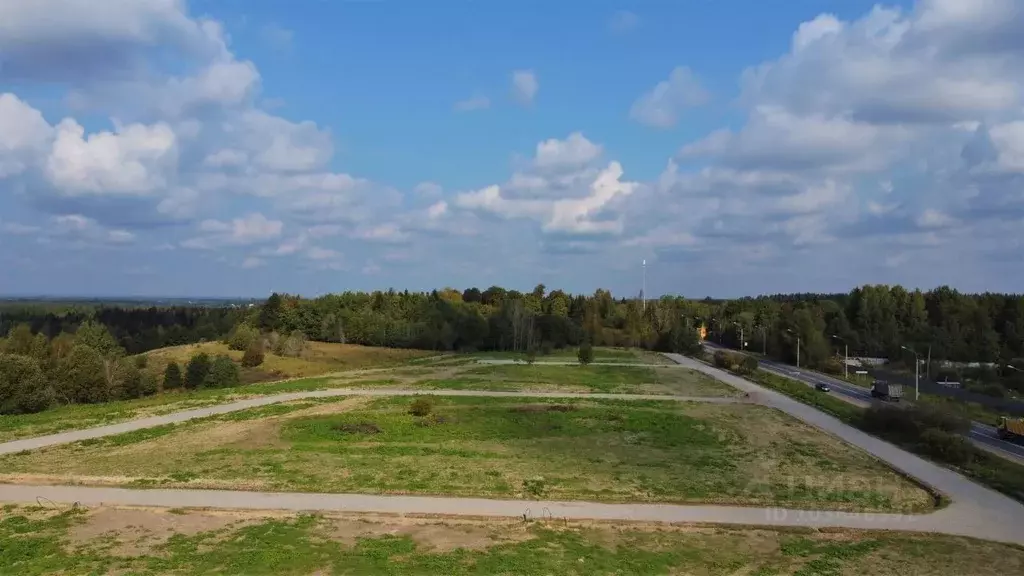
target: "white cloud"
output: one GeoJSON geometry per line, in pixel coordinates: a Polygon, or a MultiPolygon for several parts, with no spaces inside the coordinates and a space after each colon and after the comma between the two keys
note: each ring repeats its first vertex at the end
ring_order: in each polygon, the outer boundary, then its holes
{"type": "Polygon", "coordinates": [[[306,172],[318,169],[325,165],[333,154],[333,146],[329,132],[322,131],[312,122],[307,121],[297,123],[257,110],[249,110],[241,118],[240,138],[249,143],[248,147],[258,165],[267,170],[281,172],[306,172]]]}
{"type": "Polygon", "coordinates": [[[949,226],[955,222],[953,218],[941,211],[932,208],[928,208],[917,217],[916,222],[919,227],[932,229],[937,228],[944,228],[949,226]]]}
{"type": "Polygon", "coordinates": [[[625,34],[633,31],[640,25],[640,18],[634,13],[627,10],[620,10],[615,13],[609,18],[608,25],[609,30],[614,34],[625,34]]]}
{"type": "Polygon", "coordinates": [[[454,106],[454,110],[461,112],[473,111],[486,109],[490,107],[490,99],[483,95],[475,94],[466,99],[456,102],[454,106]]]}
{"type": "Polygon", "coordinates": [[[135,239],[135,235],[129,231],[116,229],[109,229],[102,226],[92,219],[79,215],[64,215],[52,217],[52,234],[80,243],[121,244],[132,243],[135,239]]]}
{"type": "Polygon", "coordinates": [[[212,153],[206,156],[203,162],[203,165],[210,168],[226,168],[239,167],[245,165],[248,161],[248,155],[243,151],[230,148],[225,148],[212,153]]]}
{"type": "Polygon", "coordinates": [[[148,195],[167,186],[167,172],[173,170],[177,161],[176,136],[167,124],[160,123],[149,126],[138,124],[119,127],[116,132],[103,132],[91,134],[86,139],[84,128],[72,119],[65,119],[57,126],[55,140],[46,164],[46,175],[50,182],[62,193],[69,196],[88,195],[148,195]]]}
{"type": "Polygon", "coordinates": [[[513,97],[522,104],[532,104],[539,89],[539,83],[533,70],[518,70],[513,72],[511,77],[513,97]]]}
{"type": "Polygon", "coordinates": [[[437,219],[445,215],[448,211],[448,203],[444,201],[440,201],[428,207],[427,214],[430,219],[437,219]]]}
{"type": "Polygon", "coordinates": [[[443,191],[443,187],[437,183],[431,182],[421,182],[414,187],[414,191],[415,193],[425,197],[436,197],[441,195],[443,191]]]}
{"type": "Polygon", "coordinates": [[[668,80],[660,82],[650,91],[638,98],[631,107],[630,116],[633,120],[649,126],[660,128],[670,128],[677,124],[680,116],[685,109],[701,105],[707,102],[711,97],[688,67],[676,67],[670,74],[668,80]]]}
{"type": "Polygon", "coordinates": [[[262,243],[280,237],[283,230],[283,222],[269,219],[260,213],[249,213],[244,216],[228,221],[215,220],[211,219],[202,221],[199,226],[199,230],[204,235],[184,241],[181,245],[186,248],[203,249],[211,249],[228,246],[245,246],[262,243]]]}
{"type": "Polygon", "coordinates": [[[0,158],[0,179],[21,173],[46,149],[54,131],[38,110],[23,102],[15,94],[5,93],[0,95],[0,158]]]}
{"type": "Polygon", "coordinates": [[[534,164],[541,169],[556,169],[577,168],[593,161],[600,157],[603,151],[602,147],[591,142],[579,132],[573,132],[565,140],[551,139],[537,143],[534,164]]]}

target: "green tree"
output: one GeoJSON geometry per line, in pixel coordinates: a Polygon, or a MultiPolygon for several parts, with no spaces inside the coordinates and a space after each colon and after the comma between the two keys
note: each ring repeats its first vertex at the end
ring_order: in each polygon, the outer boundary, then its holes
{"type": "Polygon", "coordinates": [[[0,414],[13,414],[34,413],[47,409],[52,403],[54,399],[54,393],[52,387],[48,384],[38,363],[30,357],[10,354],[0,354],[0,414]]]}
{"type": "Polygon", "coordinates": [[[110,395],[112,399],[119,400],[135,399],[142,396],[142,372],[135,364],[133,360],[124,358],[114,362],[110,372],[110,395]]]}
{"type": "Polygon", "coordinates": [[[32,356],[34,335],[29,324],[25,323],[20,323],[11,328],[7,335],[2,352],[9,354],[24,356],[32,356]]]}
{"type": "Polygon", "coordinates": [[[176,362],[171,361],[167,365],[164,372],[162,389],[166,391],[179,389],[183,386],[183,382],[181,370],[179,366],[176,362]]]}
{"type": "Polygon", "coordinates": [[[256,367],[262,364],[264,360],[264,351],[262,342],[253,342],[246,350],[241,361],[242,366],[251,368],[256,367]]]}
{"type": "Polygon", "coordinates": [[[76,344],[67,356],[59,361],[55,370],[55,380],[57,397],[69,402],[80,403],[97,403],[106,401],[110,399],[110,388],[107,377],[107,364],[100,352],[86,345],[76,344]]]}
{"type": "Polygon", "coordinates": [[[208,373],[202,385],[208,388],[224,388],[237,386],[240,382],[239,368],[227,355],[218,355],[212,362],[208,373]]]}
{"type": "Polygon", "coordinates": [[[123,356],[125,352],[114,338],[105,325],[92,321],[85,321],[78,329],[75,334],[76,344],[88,346],[100,353],[103,357],[107,358],[123,356]]]}
{"type": "Polygon", "coordinates": [[[211,366],[211,362],[208,354],[202,352],[193,356],[186,365],[184,381],[184,388],[192,390],[197,389],[203,385],[210,372],[211,366]]]}
{"type": "Polygon", "coordinates": [[[261,340],[261,336],[259,330],[249,324],[243,323],[234,328],[229,337],[227,342],[230,349],[240,351],[246,351],[255,343],[261,340]]]}
{"type": "Polygon", "coordinates": [[[594,353],[592,345],[588,342],[583,342],[580,346],[577,353],[578,362],[582,365],[588,365],[594,360],[594,353]]]}

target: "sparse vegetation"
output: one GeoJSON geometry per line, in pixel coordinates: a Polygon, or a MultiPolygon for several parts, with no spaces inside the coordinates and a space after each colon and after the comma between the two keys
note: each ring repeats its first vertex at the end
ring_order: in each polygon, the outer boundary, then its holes
{"type": "Polygon", "coordinates": [[[908,533],[727,527],[657,526],[639,524],[547,521],[534,514],[519,522],[474,520],[305,515],[287,516],[251,513],[233,517],[204,512],[99,509],[61,512],[40,508],[10,508],[0,518],[0,564],[18,574],[101,574],[117,572],[141,575],[174,574],[206,575],[225,574],[304,576],[315,573],[472,576],[486,574],[514,574],[518,576],[654,574],[705,574],[723,576],[738,574],[928,574],[936,576],[992,576],[1017,573],[1024,560],[1022,548],[959,537],[908,533]]]}
{"type": "Polygon", "coordinates": [[[167,486],[179,485],[172,474],[190,472],[188,488],[205,487],[334,492],[391,493],[494,497],[523,497],[524,480],[543,475],[546,498],[623,502],[703,502],[833,509],[920,512],[932,508],[932,496],[865,454],[770,409],[749,405],[720,405],[638,401],[552,401],[496,398],[437,397],[430,415],[444,418],[424,425],[426,417],[410,414],[408,397],[387,397],[344,408],[325,398],[310,415],[302,410],[275,411],[274,420],[246,418],[246,411],[230,415],[236,431],[226,435],[221,419],[189,422],[172,433],[121,449],[83,445],[51,447],[26,454],[0,456],[0,469],[12,473],[117,477],[116,483],[151,482],[167,486]],[[261,438],[238,445],[238,437],[261,438]]]}
{"type": "Polygon", "coordinates": [[[585,366],[592,362],[594,358],[594,353],[592,345],[588,342],[583,342],[578,349],[577,357],[580,364],[585,366]]]}
{"type": "Polygon", "coordinates": [[[415,416],[424,417],[430,414],[433,409],[433,401],[428,397],[417,397],[412,403],[409,408],[409,413],[415,416]]]}

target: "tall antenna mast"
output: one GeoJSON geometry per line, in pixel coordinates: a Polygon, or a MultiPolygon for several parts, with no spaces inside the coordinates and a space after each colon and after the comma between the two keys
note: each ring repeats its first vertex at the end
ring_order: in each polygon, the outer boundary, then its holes
{"type": "Polygon", "coordinates": [[[646,262],[645,258],[642,262],[643,274],[643,280],[641,296],[642,296],[642,308],[644,312],[646,309],[646,262]]]}

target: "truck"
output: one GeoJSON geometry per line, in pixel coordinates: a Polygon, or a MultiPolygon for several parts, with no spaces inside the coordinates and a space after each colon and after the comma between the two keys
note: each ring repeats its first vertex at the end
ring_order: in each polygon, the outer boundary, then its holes
{"type": "Polygon", "coordinates": [[[1014,419],[1004,416],[1001,418],[997,427],[997,434],[1001,439],[1013,442],[1024,443],[1024,419],[1014,419]]]}
{"type": "Polygon", "coordinates": [[[885,401],[889,401],[898,402],[903,395],[903,385],[890,383],[884,380],[874,380],[871,391],[872,398],[879,398],[885,401]]]}

